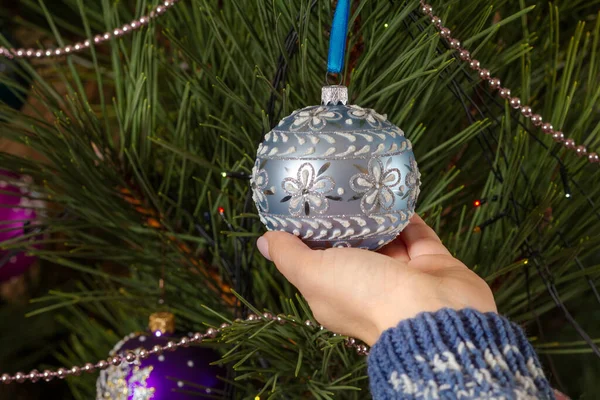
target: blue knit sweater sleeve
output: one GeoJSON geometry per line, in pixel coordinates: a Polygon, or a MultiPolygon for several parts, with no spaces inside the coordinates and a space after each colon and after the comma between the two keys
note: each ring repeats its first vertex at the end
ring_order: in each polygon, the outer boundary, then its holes
{"type": "Polygon", "coordinates": [[[423,313],[414,318],[402,321],[397,327],[384,332],[370,352],[368,364],[371,389],[374,400],[408,399],[555,399],[554,395],[532,346],[519,326],[494,313],[483,313],[470,309],[458,311],[444,309],[433,313],[423,313]]]}

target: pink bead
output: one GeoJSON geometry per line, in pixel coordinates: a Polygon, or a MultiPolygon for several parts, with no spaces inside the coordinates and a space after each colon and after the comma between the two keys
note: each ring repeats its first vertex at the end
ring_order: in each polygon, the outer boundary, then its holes
{"type": "Polygon", "coordinates": [[[425,4],[421,7],[421,11],[425,14],[429,15],[432,14],[433,10],[431,5],[427,4],[425,4]]]}
{"type": "Polygon", "coordinates": [[[67,53],[71,53],[72,51],[72,47],[70,46],[66,46],[64,50],[66,54],[67,53]]]}
{"type": "Polygon", "coordinates": [[[94,364],[90,363],[87,363],[82,367],[82,371],[88,373],[93,373],[95,369],[95,368],[94,364]]]}
{"type": "Polygon", "coordinates": [[[564,146],[569,149],[571,149],[575,148],[576,143],[575,142],[572,138],[569,138],[564,141],[564,146]]]}
{"type": "Polygon", "coordinates": [[[60,56],[62,54],[62,50],[60,49],[56,49],[54,52],[54,53],[56,56],[60,56]]]}
{"type": "Polygon", "coordinates": [[[94,38],[94,43],[98,44],[102,42],[103,42],[104,39],[103,36],[99,35],[96,35],[94,38]]]}
{"type": "Polygon", "coordinates": [[[437,27],[439,28],[440,27],[442,22],[440,18],[436,16],[432,16],[431,19],[432,24],[437,27]]]}
{"type": "Polygon", "coordinates": [[[484,80],[488,80],[491,78],[491,74],[489,70],[485,69],[481,69],[479,72],[479,74],[480,78],[484,80]]]}
{"type": "Polygon", "coordinates": [[[28,49],[26,52],[26,56],[28,57],[32,57],[35,53],[36,52],[32,49],[28,49]]]}
{"type": "Polygon", "coordinates": [[[533,112],[531,108],[532,107],[526,106],[522,106],[521,108],[521,112],[523,116],[528,117],[530,117],[531,116],[533,112]]]}
{"type": "Polygon", "coordinates": [[[33,383],[35,383],[41,379],[41,375],[39,371],[37,370],[33,370],[28,374],[27,378],[33,383]]]}
{"type": "Polygon", "coordinates": [[[544,133],[549,134],[553,132],[553,128],[552,124],[545,122],[547,123],[543,123],[541,128],[544,133]]]}
{"type": "Polygon", "coordinates": [[[600,158],[598,154],[594,152],[588,155],[588,158],[589,162],[594,163],[598,163],[600,162],[600,158]]]}
{"type": "Polygon", "coordinates": [[[132,29],[137,29],[140,25],[140,23],[136,21],[132,21],[130,25],[132,29]]]}
{"type": "Polygon", "coordinates": [[[90,40],[86,40],[85,42],[84,40],[83,46],[87,48],[88,47],[90,47],[91,43],[90,44],[90,40]]]}
{"type": "Polygon", "coordinates": [[[543,122],[543,118],[539,114],[535,114],[531,116],[531,120],[534,126],[541,126],[543,122]]]}
{"type": "Polygon", "coordinates": [[[51,371],[47,370],[45,370],[42,374],[42,378],[47,382],[51,381],[54,377],[54,375],[51,371]]]}
{"type": "Polygon", "coordinates": [[[114,36],[118,37],[123,35],[123,31],[122,30],[117,28],[117,29],[114,30],[113,33],[114,36]]]}
{"type": "Polygon", "coordinates": [[[67,375],[67,370],[64,368],[59,368],[57,371],[57,377],[60,379],[64,379],[67,375]]]}
{"type": "Polygon", "coordinates": [[[45,54],[48,58],[49,57],[53,54],[52,50],[46,50],[45,54]]]}
{"type": "Polygon", "coordinates": [[[564,133],[560,131],[556,132],[555,131],[552,135],[553,138],[556,142],[560,142],[559,143],[564,141],[564,133]]]}
{"type": "Polygon", "coordinates": [[[440,31],[440,35],[444,38],[449,38],[451,36],[451,32],[450,29],[443,27],[440,31]]]}
{"type": "Polygon", "coordinates": [[[511,96],[511,90],[507,88],[501,88],[499,91],[499,96],[505,99],[509,99],[511,96]]]}
{"type": "Polygon", "coordinates": [[[19,57],[23,57],[25,53],[26,52],[22,49],[19,49],[16,51],[16,55],[19,57]]]}
{"type": "Polygon", "coordinates": [[[164,13],[166,10],[163,6],[159,6],[157,7],[156,8],[156,13],[160,15],[164,13]]]}
{"type": "Polygon", "coordinates": [[[479,61],[475,59],[472,59],[469,63],[470,68],[474,70],[479,70],[481,65],[479,61]]]}
{"type": "Polygon", "coordinates": [[[148,23],[149,19],[149,18],[145,16],[141,16],[143,17],[140,17],[139,22],[142,25],[144,25],[148,23]]]}
{"type": "Polygon", "coordinates": [[[78,51],[83,48],[83,45],[80,43],[76,43],[74,46],[75,51],[78,51]]]}
{"type": "MultiPolygon", "coordinates": [[[[218,332],[213,328],[208,328],[208,330],[206,332],[206,336],[210,338],[215,338],[217,336],[218,332]]],[[[258,317],[257,318],[258,320],[258,317]]]]}
{"type": "Polygon", "coordinates": [[[104,33],[103,38],[105,40],[106,40],[110,39],[111,35],[111,34],[107,32],[108,33],[104,33]]]}
{"type": "Polygon", "coordinates": [[[470,56],[470,52],[468,50],[462,49],[461,51],[460,49],[459,57],[464,61],[469,61],[471,60],[470,56]]]}
{"type": "Polygon", "coordinates": [[[2,374],[0,377],[0,383],[4,384],[8,384],[11,383],[12,379],[10,375],[6,374],[2,374]]]}
{"type": "Polygon", "coordinates": [[[461,44],[459,40],[453,38],[449,40],[449,44],[452,49],[459,49],[461,44]]]}
{"type": "Polygon", "coordinates": [[[520,98],[516,97],[512,97],[509,102],[511,107],[515,109],[519,109],[521,105],[521,101],[520,98]]]}
{"type": "Polygon", "coordinates": [[[577,156],[582,157],[586,155],[587,155],[587,149],[584,145],[580,145],[575,148],[577,156]]]}
{"type": "Polygon", "coordinates": [[[492,89],[495,90],[499,89],[501,87],[501,83],[500,79],[496,78],[493,78],[489,80],[489,84],[492,89]]]}
{"type": "Polygon", "coordinates": [[[37,52],[36,50],[35,57],[39,58],[42,57],[43,53],[41,50],[38,50],[37,52]]]}

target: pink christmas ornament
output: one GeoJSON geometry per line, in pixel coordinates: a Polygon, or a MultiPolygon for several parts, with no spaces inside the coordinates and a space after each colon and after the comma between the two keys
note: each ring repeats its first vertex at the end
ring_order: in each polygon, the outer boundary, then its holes
{"type": "Polygon", "coordinates": [[[25,252],[12,249],[2,249],[2,244],[7,241],[15,239],[24,234],[26,229],[34,224],[37,217],[36,212],[34,208],[40,207],[41,202],[37,200],[32,200],[30,190],[31,178],[26,176],[20,176],[6,171],[0,170],[0,282],[8,281],[12,278],[19,276],[26,272],[29,268],[38,258],[26,255],[25,252]]]}

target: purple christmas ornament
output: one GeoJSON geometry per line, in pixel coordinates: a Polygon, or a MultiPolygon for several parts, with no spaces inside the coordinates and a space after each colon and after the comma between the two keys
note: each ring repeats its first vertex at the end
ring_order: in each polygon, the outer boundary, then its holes
{"type": "MultiPolygon", "coordinates": [[[[188,347],[181,347],[172,352],[166,351],[159,355],[153,355],[144,360],[137,359],[132,364],[125,362],[118,366],[111,366],[105,370],[101,371],[97,383],[97,400],[190,400],[202,398],[221,398],[225,384],[216,376],[224,376],[224,369],[209,364],[220,359],[217,353],[208,348],[192,345],[188,347]]],[[[165,346],[173,337],[148,332],[131,334],[116,345],[111,354],[124,356],[128,351],[138,354],[141,349],[151,350],[155,345],[165,346]]]]}
{"type": "MultiPolygon", "coordinates": [[[[36,213],[33,209],[41,207],[43,203],[38,200],[32,200],[30,190],[31,178],[26,176],[20,176],[6,171],[0,170],[0,247],[3,242],[17,238],[23,235],[27,226],[31,226],[35,221],[37,217],[36,213]]],[[[0,282],[8,281],[10,279],[24,274],[37,259],[36,257],[30,256],[21,251],[0,249],[0,282]]]]}

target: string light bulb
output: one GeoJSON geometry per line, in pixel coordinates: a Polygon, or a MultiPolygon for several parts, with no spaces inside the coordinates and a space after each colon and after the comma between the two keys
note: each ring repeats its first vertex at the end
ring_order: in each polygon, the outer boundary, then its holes
{"type": "Polygon", "coordinates": [[[226,212],[225,211],[224,207],[220,206],[222,207],[218,207],[218,211],[220,215],[222,215],[226,212]]]}
{"type": "Polygon", "coordinates": [[[473,204],[475,205],[473,206],[477,208],[480,207],[482,204],[481,200],[475,200],[473,204]]]}

